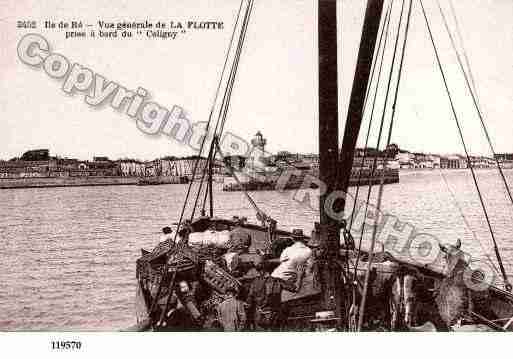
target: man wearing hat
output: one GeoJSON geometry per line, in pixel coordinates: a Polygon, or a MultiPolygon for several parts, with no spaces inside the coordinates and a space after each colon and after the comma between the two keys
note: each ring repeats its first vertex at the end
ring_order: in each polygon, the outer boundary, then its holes
{"type": "Polygon", "coordinates": [[[280,263],[276,269],[272,272],[271,276],[279,279],[283,281],[286,289],[293,292],[297,292],[301,286],[301,281],[307,261],[312,257],[312,250],[305,244],[307,237],[305,237],[301,229],[294,229],[292,233],[293,244],[283,250],[280,256],[280,263]]]}

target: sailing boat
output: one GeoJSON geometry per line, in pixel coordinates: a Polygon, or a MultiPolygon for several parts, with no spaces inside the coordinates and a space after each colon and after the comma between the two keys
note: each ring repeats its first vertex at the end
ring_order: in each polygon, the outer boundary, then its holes
{"type": "MultiPolygon", "coordinates": [[[[316,314],[329,312],[333,314],[335,328],[341,330],[447,330],[470,325],[476,330],[513,330],[513,294],[492,284],[484,290],[476,290],[462,284],[469,282],[480,285],[484,280],[479,274],[465,277],[469,265],[462,256],[458,246],[439,246],[447,264],[446,270],[412,262],[375,250],[376,225],[373,229],[373,239],[369,250],[355,245],[346,223],[332,216],[326,208],[341,214],[346,206],[344,195],[333,198],[332,193],[347,193],[354,154],[367,98],[373,60],[379,53],[380,44],[375,52],[380,26],[384,29],[390,18],[390,4],[382,23],[384,0],[368,0],[343,141],[339,152],[338,137],[337,32],[336,1],[318,1],[319,68],[319,175],[327,190],[320,195],[320,221],[307,239],[314,253],[312,271],[303,272],[303,280],[297,292],[284,292],[282,298],[283,315],[281,327],[286,330],[314,330],[316,314]]],[[[215,218],[212,184],[212,163],[217,156],[224,157],[218,141],[225,122],[238,64],[254,0],[248,0],[244,8],[241,2],[234,30],[234,35],[241,18],[238,44],[232,44],[233,36],[229,48],[235,51],[208,154],[208,159],[194,200],[190,183],[173,240],[161,243],[151,251],[142,250],[142,255],[137,261],[137,330],[216,330],[215,309],[231,287],[243,295],[252,279],[250,274],[255,263],[262,260],[279,266],[281,252],[294,234],[278,228],[277,222],[262,211],[248,193],[244,194],[256,212],[260,224],[249,223],[246,218],[215,218]],[[219,239],[234,230],[243,231],[252,240],[249,250],[239,253],[235,270],[222,260],[226,247],[212,245],[192,246],[189,240],[193,235],[219,239]],[[193,203],[191,218],[185,219],[185,210],[189,201],[193,203]],[[204,199],[200,215],[195,217],[200,197],[204,199]]],[[[407,33],[412,6],[410,0],[405,28],[407,33]]],[[[405,34],[400,63],[400,72],[407,38],[405,34]]],[[[377,206],[379,210],[383,187],[381,182],[377,206]]],[[[200,151],[200,157],[207,141],[205,136],[200,151]]],[[[192,173],[194,177],[199,166],[197,162],[192,173]]],[[[398,79],[394,104],[397,99],[398,79]]]]}

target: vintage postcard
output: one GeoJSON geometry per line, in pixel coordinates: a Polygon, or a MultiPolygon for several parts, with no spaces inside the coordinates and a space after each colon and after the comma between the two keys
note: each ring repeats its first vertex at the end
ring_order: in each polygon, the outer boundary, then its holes
{"type": "MultiPolygon", "coordinates": [[[[409,332],[503,332],[513,330],[513,196],[513,134],[511,122],[513,89],[512,1],[398,0],[322,0],[314,1],[230,0],[66,1],[6,0],[1,3],[0,208],[0,332],[16,332],[340,332],[409,332]]],[[[67,334],[48,339],[49,351],[81,352],[84,342],[67,334]]]]}

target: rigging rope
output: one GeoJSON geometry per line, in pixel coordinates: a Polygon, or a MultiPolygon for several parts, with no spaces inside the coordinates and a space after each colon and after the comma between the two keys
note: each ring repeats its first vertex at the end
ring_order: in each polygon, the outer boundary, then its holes
{"type": "MultiPolygon", "coordinates": [[[[375,71],[379,61],[380,62],[377,80],[372,104],[372,108],[365,140],[364,149],[361,166],[363,169],[367,155],[366,149],[368,145],[373,122],[375,105],[380,82],[386,47],[389,32],[390,16],[392,8],[393,0],[389,0],[385,17],[382,22],[378,43],[373,58],[370,81],[367,87],[363,107],[364,114],[367,113],[369,100],[374,80],[375,71]],[[383,36],[385,33],[385,40],[382,47],[383,36]],[[380,59],[380,51],[381,53],[381,62],[380,59]]],[[[347,313],[347,317],[356,316],[356,311],[357,271],[362,242],[360,238],[357,250],[357,254],[354,266],[354,271],[352,287],[352,304],[347,313]]],[[[354,222],[356,207],[359,196],[363,172],[360,168],[356,185],[356,189],[350,221],[348,228],[343,230],[347,232],[347,236],[351,236],[351,232],[354,222]]],[[[346,259],[345,264],[345,270],[348,276],[350,272],[349,263],[349,243],[346,243],[346,235],[344,232],[345,252],[346,259]]],[[[356,325],[353,325],[351,329],[356,329],[356,325]]]]}
{"type": "Polygon", "coordinates": [[[236,59],[234,61],[234,66],[232,69],[232,80],[230,85],[228,91],[226,102],[223,113],[221,118],[221,122],[220,133],[223,133],[229,107],[231,99],[231,95],[232,93],[239,64],[240,57],[242,50],[242,46],[244,42],[246,35],[250,17],[253,9],[254,0],[250,0],[248,6],[247,15],[244,20],[245,20],[243,24],[243,28],[241,32],[241,40],[238,47],[235,55],[236,59]]]}
{"type": "MultiPolygon", "coordinates": [[[[207,198],[209,195],[209,186],[212,186],[212,180],[213,179],[209,178],[209,182],[207,187],[205,190],[202,207],[201,214],[202,212],[202,216],[205,212],[207,198]]],[[[211,161],[213,161],[212,156],[212,147],[211,147],[208,158],[209,168],[209,177],[210,175],[210,167],[212,163],[211,161]]],[[[210,209],[210,214],[214,213],[213,212],[213,208],[210,209]]]]}
{"type": "MultiPolygon", "coordinates": [[[[228,108],[234,83],[240,57],[250,16],[253,6],[253,0],[249,0],[246,6],[244,17],[241,24],[241,30],[237,45],[236,50],[223,96],[214,131],[213,136],[219,136],[223,133],[223,128],[217,133],[222,116],[221,115],[223,112],[226,116],[227,107],[228,108]]],[[[216,158],[214,153],[206,162],[203,171],[203,175],[201,179],[192,212],[191,220],[194,216],[198,201],[202,188],[206,170],[209,162],[216,158]]],[[[228,51],[226,55],[225,64],[227,63],[232,45],[233,33],[232,35],[228,51]]],[[[240,10],[239,11],[233,34],[234,34],[239,20],[240,10]]],[[[210,147],[210,152],[212,152],[214,144],[212,140],[210,147]]],[[[204,142],[207,137],[208,130],[203,140],[204,142]]],[[[241,8],[243,1],[245,0],[241,0],[241,8]]],[[[223,75],[224,73],[224,66],[223,68],[223,75]]],[[[217,96],[216,101],[217,103],[217,96]]]]}
{"type": "MultiPolygon", "coordinates": [[[[207,171],[207,167],[209,163],[210,159],[210,153],[211,151],[209,149],[209,154],[204,164],[202,172],[202,176],[199,183],[199,187],[197,191],[195,201],[192,210],[190,219],[192,220],[194,217],[198,202],[200,194],[201,193],[204,181],[207,171]]],[[[209,191],[205,190],[206,194],[207,193],[209,191]]]]}
{"type": "MultiPolygon", "coordinates": [[[[378,44],[372,65],[372,68],[370,80],[364,102],[364,113],[367,109],[367,106],[371,91],[376,68],[379,60],[380,61],[374,96],[373,97],[371,113],[369,119],[369,123],[366,135],[362,160],[361,167],[364,167],[367,154],[366,150],[368,145],[373,122],[375,105],[380,82],[386,46],[389,31],[390,16],[393,0],[390,0],[387,9],[385,17],[383,20],[379,37],[378,44]],[[383,43],[383,48],[381,48],[383,37],[385,33],[385,40],[383,43]],[[381,62],[379,59],[381,53],[381,62]]],[[[360,190],[363,171],[360,169],[358,177],[350,222],[347,230],[350,236],[354,222],[356,207],[360,190]]],[[[356,302],[357,270],[360,258],[359,255],[361,251],[362,240],[360,239],[357,250],[357,254],[354,266],[352,302],[352,308],[356,308],[356,302]]],[[[346,272],[350,273],[348,255],[348,247],[346,244],[346,272]]],[[[353,312],[355,316],[357,313],[350,308],[347,314],[348,318],[350,316],[350,312],[353,312]]],[[[356,324],[355,326],[351,329],[356,329],[356,324]]]]}
{"type": "Polygon", "coordinates": [[[466,143],[464,139],[462,129],[453,103],[452,98],[447,82],[446,77],[441,64],[436,45],[434,40],[426,13],[424,8],[423,1],[419,0],[420,2],[422,11],[428,31],[438,65],[443,81],[445,89],[449,99],[451,109],[457,126],[459,135],[467,158],[467,162],[469,166],[476,189],[485,217],[493,243],[494,249],[501,272],[505,284],[505,288],[510,292],[512,288],[508,280],[506,272],[503,264],[495,237],[484,201],[479,187],[474,169],[472,165],[466,143]]]}
{"type": "MultiPolygon", "coordinates": [[[[198,156],[194,165],[192,173],[192,178],[189,184],[181,214],[178,226],[181,224],[183,217],[184,212],[187,206],[188,199],[194,182],[201,157],[208,135],[213,114],[221,86],[224,74],[228,60],[230,51],[233,41],[239,20],[243,2],[245,0],[241,0],[236,20],[231,36],[230,41],[226,55],[220,79],[217,87],[206,128],[205,135],[202,139],[198,156]]],[[[192,212],[191,220],[193,219],[196,206],[193,207],[192,212]]],[[[176,242],[177,233],[176,232],[174,238],[176,242]]]]}
{"type": "MultiPolygon", "coordinates": [[[[187,190],[186,195],[177,226],[177,229],[174,235],[173,242],[170,241],[168,251],[166,251],[166,258],[171,248],[172,244],[176,242],[177,237],[184,215],[187,205],[198,166],[207,136],[204,136],[202,140],[197,160],[195,162],[192,173],[192,178],[187,190]]],[[[239,8],[237,13],[236,20],[232,33],[221,75],[216,91],[210,113],[206,132],[208,135],[208,130],[211,122],[212,116],[222,82],[223,75],[225,70],[230,51],[239,20],[244,0],[241,0],[239,8]]],[[[157,303],[162,290],[163,279],[165,274],[169,269],[169,261],[167,257],[165,264],[162,270],[162,277],[159,283],[156,294],[151,304],[149,313],[152,314],[157,303]]]]}
{"type": "MultiPolygon", "coordinates": [[[[232,176],[233,176],[237,183],[241,188],[246,197],[256,212],[259,217],[260,220],[262,221],[266,220],[270,218],[267,214],[260,209],[256,203],[251,197],[248,192],[244,189],[241,183],[235,173],[232,167],[227,163],[228,164],[226,164],[232,176]]],[[[214,137],[214,143],[219,154],[224,162],[226,163],[225,158],[223,154],[218,141],[218,137],[214,137]]]]}
{"type": "Polygon", "coordinates": [[[451,189],[449,184],[445,176],[439,167],[439,172],[447,188],[447,189],[451,196],[454,204],[461,216],[467,229],[471,232],[474,239],[479,245],[482,251],[485,255],[489,261],[493,268],[496,273],[500,273],[498,269],[493,261],[474,231],[471,227],[464,214],[462,209],[459,205],[456,197],[454,193],[451,189]]]}
{"type": "MultiPolygon", "coordinates": [[[[364,102],[364,112],[367,108],[368,100],[369,99],[372,86],[374,79],[375,70],[378,62],[383,36],[385,29],[388,36],[388,25],[389,25],[391,6],[394,0],[390,0],[385,17],[383,21],[376,51],[376,55],[373,62],[370,80],[364,102]]],[[[376,89],[372,105],[372,109],[369,121],[364,147],[364,152],[362,158],[362,167],[364,166],[366,155],[366,149],[368,145],[373,119],[374,108],[376,101],[376,96],[378,91],[384,57],[384,55],[386,44],[386,39],[385,42],[381,59],[381,63],[379,67],[376,89]]],[[[356,208],[357,200],[359,196],[360,184],[362,176],[362,171],[359,172],[352,212],[354,215],[356,208]]],[[[351,231],[354,221],[354,216],[352,214],[349,225],[348,230],[351,231]]]]}
{"type": "MultiPolygon", "coordinates": [[[[219,94],[220,89],[222,85],[225,72],[228,62],[238,24],[239,24],[240,16],[244,0],[241,0],[237,14],[236,19],[230,39],[228,48],[225,55],[225,58],[221,74],[212,105],[206,130],[205,135],[202,140],[200,154],[202,153],[203,147],[206,141],[208,136],[208,132],[219,94]]],[[[204,178],[205,171],[208,161],[206,161],[203,170],[202,178],[201,178],[197,196],[192,210],[191,217],[191,221],[194,217],[196,208],[199,195],[201,191],[204,178]]],[[[217,123],[214,131],[214,135],[217,128],[217,123]]],[[[199,157],[197,163],[202,159],[199,157]]],[[[186,198],[185,205],[187,202],[187,196],[186,198]]],[[[227,95],[225,91],[224,96],[227,95]]],[[[247,7],[246,12],[247,14],[247,7]]],[[[194,175],[193,178],[194,181],[194,175]]]]}
{"type": "MultiPolygon", "coordinates": [[[[361,331],[365,312],[366,299],[368,291],[374,249],[377,230],[377,222],[379,217],[376,213],[371,242],[370,250],[368,256],[367,270],[365,274],[365,279],[361,302],[359,310],[358,325],[358,330],[361,331]]],[[[403,19],[405,0],[403,0],[402,3],[400,16],[395,41],[391,67],[390,69],[382,116],[381,121],[377,149],[379,149],[379,145],[381,138],[384,121],[392,77],[396,62],[396,56],[403,19]]],[[[401,76],[407,37],[411,14],[412,0],[410,0],[410,4],[408,12],[405,34],[396,87],[394,102],[392,108],[392,116],[390,122],[387,141],[387,146],[390,144],[396,105],[398,90],[401,76]]],[[[384,160],[376,208],[378,212],[381,206],[384,183],[384,176],[386,168],[386,151],[384,160]]],[[[374,162],[374,167],[376,166],[378,155],[377,153],[374,162]]],[[[370,186],[369,193],[371,190],[372,186],[370,186]]]]}
{"type": "MultiPolygon", "coordinates": [[[[215,133],[216,139],[220,138],[223,134],[232,93],[239,64],[244,42],[246,37],[249,22],[255,1],[250,0],[247,7],[245,16],[242,25],[241,34],[234,58],[234,62],[231,70],[229,80],[223,101],[223,105],[220,109],[217,123],[216,124],[216,132],[219,125],[220,125],[220,129],[218,133],[215,133]]],[[[219,148],[219,142],[217,145],[213,142],[211,146],[211,162],[215,159],[219,148]]],[[[254,202],[246,191],[246,196],[253,204],[254,202]]],[[[224,156],[222,160],[225,164],[224,156]]],[[[227,167],[231,170],[231,167],[227,167]]]]}
{"type": "MultiPolygon", "coordinates": [[[[458,19],[457,19],[454,7],[452,0],[448,0],[450,6],[451,12],[453,18],[455,23],[456,31],[458,38],[460,41],[462,50],[470,80],[475,94],[477,99],[479,97],[470,64],[464,44],[463,38],[461,34],[459,23],[458,19]]],[[[479,100],[478,103],[479,105],[479,100]]]]}
{"type": "MultiPolygon", "coordinates": [[[[247,13],[243,23],[243,28],[241,31],[241,39],[235,55],[234,65],[232,69],[231,79],[231,83],[227,89],[225,106],[224,106],[222,114],[220,118],[221,121],[219,134],[223,133],[228,111],[235,80],[239,64],[243,44],[246,36],[250,18],[254,4],[254,0],[249,0],[247,13]]],[[[249,194],[243,187],[230,165],[227,166],[235,180],[242,189],[246,197],[257,213],[257,218],[263,222],[270,220],[272,219],[258,207],[255,202],[249,194]]],[[[225,158],[220,148],[219,139],[221,137],[216,135],[214,143],[216,147],[213,150],[213,157],[214,159],[217,153],[221,156],[223,162],[226,163],[225,158]]]]}
{"type": "MultiPolygon", "coordinates": [[[[468,89],[470,93],[484,133],[497,166],[500,175],[503,182],[511,203],[513,206],[513,197],[510,189],[497,156],[492,142],[488,131],[483,118],[482,112],[478,103],[477,96],[475,92],[475,85],[473,79],[471,84],[468,77],[463,65],[461,58],[457,50],[455,42],[453,37],[451,33],[445,16],[440,5],[439,0],[437,0],[438,7],[443,20],[444,25],[449,37],[457,58],[459,66],[462,72],[468,89]],[[472,86],[474,86],[474,91],[472,87],[472,86]]],[[[470,66],[469,68],[469,74],[470,72],[470,66]]]]}
{"type": "MultiPolygon", "coordinates": [[[[378,76],[377,81],[376,88],[373,99],[371,112],[370,117],[370,121],[366,137],[366,141],[365,148],[367,147],[374,115],[374,112],[381,79],[382,68],[384,61],[386,46],[388,38],[389,32],[389,27],[393,0],[392,0],[389,5],[387,13],[388,18],[387,19],[383,49],[381,55],[381,60],[378,72],[378,76]]],[[[356,279],[359,262],[359,253],[361,252],[361,248],[365,227],[365,221],[362,221],[362,227],[360,233],[360,239],[357,252],[358,254],[355,261],[354,270],[354,276],[356,279]]],[[[365,219],[368,211],[368,205],[370,201],[370,196],[372,191],[371,180],[374,175],[375,171],[375,165],[373,165],[369,177],[367,198],[365,203],[364,216],[365,219]]],[[[378,147],[380,141],[378,139],[378,147]]],[[[355,200],[355,206],[356,204],[356,198],[355,200]]],[[[355,209],[353,208],[353,214],[355,209]]]]}

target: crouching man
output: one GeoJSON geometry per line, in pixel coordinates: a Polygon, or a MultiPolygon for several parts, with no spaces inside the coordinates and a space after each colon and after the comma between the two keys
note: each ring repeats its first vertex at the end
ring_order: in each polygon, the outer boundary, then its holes
{"type": "Polygon", "coordinates": [[[285,289],[291,292],[297,292],[301,287],[303,278],[307,264],[312,258],[312,251],[306,244],[307,237],[305,237],[301,229],[293,229],[292,236],[293,244],[283,250],[280,256],[280,263],[276,269],[272,272],[271,276],[282,281],[285,289]]]}

